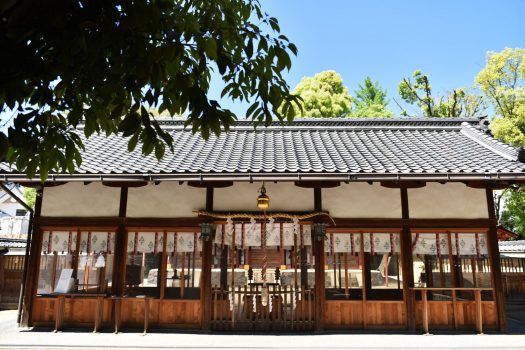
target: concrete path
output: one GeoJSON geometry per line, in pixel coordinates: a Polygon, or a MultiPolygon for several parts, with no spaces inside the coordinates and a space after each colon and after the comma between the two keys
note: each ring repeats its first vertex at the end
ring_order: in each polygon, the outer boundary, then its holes
{"type": "Polygon", "coordinates": [[[54,333],[49,330],[35,330],[19,329],[15,327],[16,312],[8,311],[1,311],[0,316],[0,349],[80,349],[84,350],[99,349],[172,349],[191,350],[210,349],[257,350],[280,349],[290,350],[309,349],[354,349],[359,350],[394,349],[398,350],[407,349],[459,350],[466,349],[502,349],[525,350],[525,335],[521,334],[506,335],[492,334],[479,336],[474,334],[452,335],[434,335],[430,336],[418,335],[388,334],[329,334],[275,335],[255,335],[160,333],[150,333],[146,335],[134,332],[124,332],[119,334],[105,333],[98,333],[94,334],[88,331],[67,331],[54,333]]]}

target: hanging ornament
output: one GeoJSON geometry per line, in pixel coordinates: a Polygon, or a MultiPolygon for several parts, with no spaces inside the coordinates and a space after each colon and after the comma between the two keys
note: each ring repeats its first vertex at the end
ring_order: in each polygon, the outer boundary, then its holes
{"type": "Polygon", "coordinates": [[[233,295],[231,292],[229,295],[229,301],[230,311],[233,311],[233,306],[234,308],[233,301],[233,295]]]}
{"type": "Polygon", "coordinates": [[[228,244],[232,244],[233,240],[234,230],[234,226],[233,221],[231,217],[228,217],[226,222],[225,229],[225,237],[224,241],[230,243],[228,244]]]}
{"type": "Polygon", "coordinates": [[[100,268],[105,267],[105,259],[103,255],[101,254],[100,253],[96,261],[95,266],[96,268],[100,268]]]}
{"type": "Polygon", "coordinates": [[[257,297],[256,295],[252,295],[252,302],[253,310],[254,314],[257,310],[255,309],[257,309],[256,304],[257,306],[257,300],[256,302],[257,297]]]}
{"type": "Polygon", "coordinates": [[[80,260],[79,264],[80,268],[86,268],[87,266],[87,258],[86,256],[82,256],[80,259],[80,260]]]}
{"type": "Polygon", "coordinates": [[[269,308],[269,312],[271,313],[273,308],[273,298],[271,297],[269,297],[269,306],[268,304],[269,308]]]}
{"type": "Polygon", "coordinates": [[[298,237],[300,237],[300,227],[299,220],[298,218],[294,218],[293,220],[294,230],[294,234],[298,237]]]}
{"type": "Polygon", "coordinates": [[[267,306],[268,304],[269,295],[268,290],[268,288],[265,283],[262,288],[261,295],[261,303],[263,306],[267,306]]]}
{"type": "Polygon", "coordinates": [[[296,296],[296,292],[294,289],[292,292],[292,307],[295,311],[296,307],[296,300],[297,302],[296,296]]]}

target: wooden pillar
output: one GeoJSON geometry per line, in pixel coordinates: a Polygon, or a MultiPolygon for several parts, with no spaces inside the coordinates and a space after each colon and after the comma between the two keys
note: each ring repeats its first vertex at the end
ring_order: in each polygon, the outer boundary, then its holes
{"type": "Polygon", "coordinates": [[[32,232],[31,248],[29,258],[28,277],[27,275],[25,292],[23,298],[23,314],[21,326],[27,327],[32,325],[32,314],[33,300],[36,294],[38,284],[39,272],[39,268],[42,235],[38,224],[37,223],[38,219],[41,215],[43,196],[43,188],[38,188],[36,194],[35,207],[34,212],[32,232]]]}
{"type": "Polygon", "coordinates": [[[5,266],[7,263],[7,257],[0,255],[0,302],[2,301],[5,287],[5,266]]]}
{"type": "Polygon", "coordinates": [[[504,294],[503,293],[503,283],[501,273],[501,268],[497,234],[497,221],[494,203],[493,193],[492,189],[488,188],[486,190],[486,195],[488,211],[488,215],[490,222],[490,226],[488,232],[488,244],[490,265],[492,274],[492,279],[497,310],[499,328],[501,332],[505,332],[507,328],[504,294]]]}
{"type": "MultiPolygon", "coordinates": [[[[211,330],[211,316],[212,304],[211,281],[212,251],[213,242],[211,236],[210,239],[202,241],[202,251],[201,274],[201,283],[200,287],[201,291],[201,320],[202,330],[207,331],[211,330]]],[[[213,196],[214,192],[212,187],[208,187],[206,191],[206,211],[210,212],[213,211],[213,196]]]]}
{"type": "Polygon", "coordinates": [[[404,222],[402,226],[401,237],[402,270],[403,282],[403,293],[406,307],[407,325],[408,331],[415,332],[416,327],[415,314],[415,295],[411,290],[414,286],[413,266],[412,241],[411,232],[407,222],[409,218],[409,213],[408,192],[407,188],[400,188],[401,195],[402,217],[404,222]]]}
{"type": "MultiPolygon", "coordinates": [[[[313,244],[315,261],[315,313],[315,331],[319,332],[324,331],[324,314],[325,292],[325,273],[324,268],[325,264],[324,245],[324,240],[317,240],[317,236],[312,240],[313,244]]],[[[314,211],[322,211],[322,197],[321,188],[314,188],[314,211]]]]}
{"type": "Polygon", "coordinates": [[[121,187],[119,210],[119,218],[121,219],[118,226],[115,239],[115,247],[114,266],[112,288],[112,293],[115,295],[120,296],[124,295],[125,274],[127,239],[125,225],[125,220],[127,209],[128,187],[121,187]]]}

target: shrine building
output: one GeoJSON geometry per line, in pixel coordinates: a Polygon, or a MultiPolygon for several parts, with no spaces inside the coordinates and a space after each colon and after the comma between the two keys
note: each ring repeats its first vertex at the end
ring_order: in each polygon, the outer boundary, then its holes
{"type": "Polygon", "coordinates": [[[299,119],[290,124],[253,127],[252,122],[240,121],[229,131],[206,140],[183,127],[184,121],[160,121],[161,126],[173,135],[175,152],[168,152],[161,162],[136,150],[128,154],[127,138],[94,136],[84,141],[83,163],[75,173],[54,173],[42,184],[4,163],[0,165],[1,180],[38,188],[20,313],[22,326],[84,327],[96,330],[156,329],[165,328],[213,331],[325,331],[359,329],[397,330],[404,332],[440,330],[504,331],[506,326],[493,191],[525,180],[525,153],[491,138],[483,119],[299,119]]]}

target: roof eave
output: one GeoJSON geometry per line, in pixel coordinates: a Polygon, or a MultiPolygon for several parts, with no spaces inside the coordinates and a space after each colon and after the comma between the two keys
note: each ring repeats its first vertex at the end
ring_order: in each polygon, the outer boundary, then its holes
{"type": "MultiPolygon", "coordinates": [[[[106,181],[147,181],[151,182],[160,181],[234,181],[241,182],[264,181],[321,181],[325,180],[347,182],[388,181],[420,181],[439,182],[478,181],[503,182],[525,182],[525,173],[436,173],[432,174],[426,173],[305,173],[255,173],[243,172],[241,173],[188,173],[156,174],[63,174],[49,175],[46,183],[61,182],[106,181]]],[[[24,174],[1,174],[0,180],[5,182],[9,181],[16,182],[35,182],[35,179],[30,179],[24,174]]]]}

